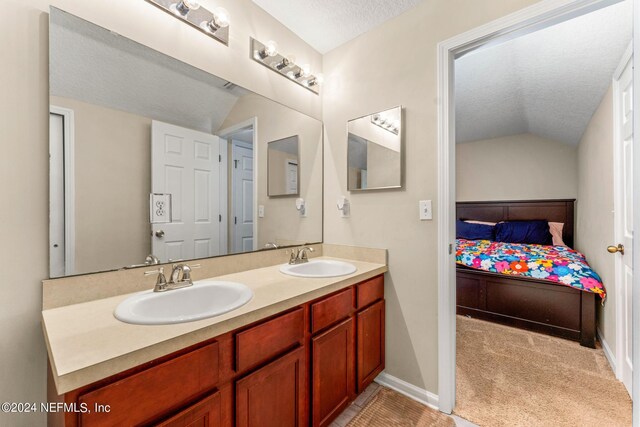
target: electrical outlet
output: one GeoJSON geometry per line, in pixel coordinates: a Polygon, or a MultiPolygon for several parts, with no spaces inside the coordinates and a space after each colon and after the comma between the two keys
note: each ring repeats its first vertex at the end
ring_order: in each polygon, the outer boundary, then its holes
{"type": "Polygon", "coordinates": [[[419,219],[422,220],[432,220],[433,218],[432,205],[432,201],[430,200],[420,200],[419,203],[419,219]]]}

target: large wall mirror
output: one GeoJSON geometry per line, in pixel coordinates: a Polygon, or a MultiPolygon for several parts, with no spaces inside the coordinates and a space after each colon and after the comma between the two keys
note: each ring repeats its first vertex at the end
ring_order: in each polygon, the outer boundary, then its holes
{"type": "MultiPolygon", "coordinates": [[[[51,8],[50,20],[50,276],[56,277],[259,250],[271,243],[282,246],[322,242],[322,125],[320,121],[60,10],[51,8]],[[295,198],[272,198],[268,196],[268,160],[269,142],[289,139],[293,134],[296,141],[295,183],[284,181],[284,192],[292,191],[309,202],[306,216],[302,217],[296,207],[295,198]]],[[[289,172],[282,163],[283,181],[289,172]]]]}
{"type": "Polygon", "coordinates": [[[348,169],[348,190],[352,191],[361,190],[372,190],[402,188],[402,107],[393,108],[348,121],[348,151],[347,155],[348,169]]]}

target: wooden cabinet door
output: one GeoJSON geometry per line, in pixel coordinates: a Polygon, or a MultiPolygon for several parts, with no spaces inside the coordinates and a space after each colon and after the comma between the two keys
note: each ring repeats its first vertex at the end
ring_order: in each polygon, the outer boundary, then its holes
{"type": "Polygon", "coordinates": [[[358,393],[362,392],[384,368],[385,356],[385,345],[384,330],[385,326],[384,307],[384,300],[382,300],[357,314],[357,383],[358,393]]]}
{"type": "Polygon", "coordinates": [[[308,425],[308,413],[306,405],[308,393],[307,388],[307,365],[304,347],[300,347],[260,369],[241,379],[236,382],[236,427],[302,427],[308,425]]]}
{"type": "Polygon", "coordinates": [[[190,406],[174,416],[158,424],[157,427],[218,427],[222,426],[222,420],[220,392],[217,392],[190,406]]]}
{"type": "Polygon", "coordinates": [[[355,364],[354,321],[351,317],[325,332],[312,339],[312,426],[326,426],[347,407],[350,401],[355,395],[355,364]]]}

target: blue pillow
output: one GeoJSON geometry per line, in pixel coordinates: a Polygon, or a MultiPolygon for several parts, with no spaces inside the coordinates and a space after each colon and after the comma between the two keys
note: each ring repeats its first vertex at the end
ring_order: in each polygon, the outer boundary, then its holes
{"type": "Polygon", "coordinates": [[[496,241],[508,243],[538,244],[543,245],[552,245],[552,237],[549,230],[549,225],[547,221],[543,220],[533,220],[531,221],[511,221],[498,223],[495,227],[495,233],[496,241]]]}
{"type": "Polygon", "coordinates": [[[461,220],[457,220],[456,229],[456,238],[471,240],[495,240],[495,234],[494,232],[495,226],[491,225],[469,223],[461,220]]]}

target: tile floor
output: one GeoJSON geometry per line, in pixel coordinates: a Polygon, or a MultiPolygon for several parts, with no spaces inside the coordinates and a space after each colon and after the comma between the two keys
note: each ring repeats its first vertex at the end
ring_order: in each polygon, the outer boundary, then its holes
{"type": "MultiPolygon", "coordinates": [[[[330,425],[330,427],[345,427],[366,405],[379,391],[383,387],[374,382],[370,385],[357,397],[355,401],[340,414],[330,425]]],[[[455,415],[452,415],[457,427],[478,427],[477,425],[455,415]]],[[[407,425],[411,425],[408,422],[407,425]]]]}

